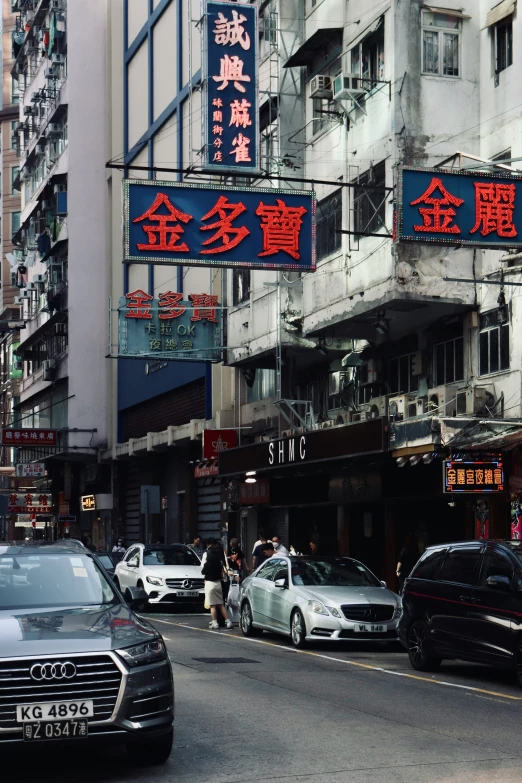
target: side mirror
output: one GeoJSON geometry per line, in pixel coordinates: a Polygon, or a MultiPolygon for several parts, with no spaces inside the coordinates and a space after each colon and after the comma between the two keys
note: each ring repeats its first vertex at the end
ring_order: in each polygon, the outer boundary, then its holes
{"type": "Polygon", "coordinates": [[[506,592],[511,592],[511,581],[508,577],[501,575],[492,575],[487,579],[486,584],[490,588],[506,592]]]}
{"type": "Polygon", "coordinates": [[[385,580],[381,580],[380,583],[382,587],[387,588],[387,582],[385,580]]]}
{"type": "Polygon", "coordinates": [[[287,587],[287,580],[284,578],[280,579],[276,579],[274,583],[275,587],[282,589],[286,589],[287,587]]]}
{"type": "Polygon", "coordinates": [[[132,610],[140,612],[144,610],[148,600],[148,595],[143,588],[128,587],[125,592],[125,600],[127,604],[132,610]]]}
{"type": "Polygon", "coordinates": [[[126,566],[130,568],[136,568],[138,567],[137,563],[129,561],[130,562],[126,562],[126,566]]]}

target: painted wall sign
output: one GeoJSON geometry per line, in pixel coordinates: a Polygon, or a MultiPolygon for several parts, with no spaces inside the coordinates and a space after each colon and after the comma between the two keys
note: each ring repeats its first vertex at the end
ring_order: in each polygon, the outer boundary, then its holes
{"type": "Polygon", "coordinates": [[[231,448],[235,448],[237,444],[237,434],[235,430],[203,430],[203,459],[209,460],[218,457],[224,451],[231,448]]]}
{"type": "Polygon", "coordinates": [[[258,87],[258,5],[241,5],[221,0],[207,0],[204,21],[204,90],[203,94],[205,117],[205,167],[212,169],[225,169],[253,171],[259,170],[258,87]]]}
{"type": "Polygon", "coordinates": [[[177,184],[155,180],[124,180],[124,262],[177,265],[238,267],[315,271],[315,192],[294,190],[226,187],[217,185],[177,184]]]}
{"type": "Polygon", "coordinates": [[[1,437],[1,445],[8,446],[17,446],[30,444],[48,447],[52,447],[57,446],[57,431],[44,429],[28,429],[3,429],[1,437]]]}
{"type": "Polygon", "coordinates": [[[120,298],[118,314],[119,334],[118,355],[122,357],[140,357],[167,360],[220,361],[221,331],[222,315],[217,296],[206,294],[189,294],[187,302],[182,300],[183,295],[169,290],[159,294],[159,298],[155,299],[149,294],[141,290],[135,290],[120,298]]]}
{"type": "Polygon", "coordinates": [[[18,477],[44,477],[46,473],[45,467],[45,463],[40,462],[36,463],[16,464],[16,471],[15,475],[18,477]]]}
{"type": "Polygon", "coordinates": [[[439,169],[424,169],[400,168],[398,175],[398,199],[396,235],[398,240],[417,241],[437,244],[468,245],[487,247],[522,247],[522,178],[512,175],[471,171],[454,171],[439,169]]]}
{"type": "Polygon", "coordinates": [[[504,472],[502,459],[500,456],[497,460],[477,461],[443,461],[444,493],[492,493],[503,492],[505,488],[504,472]]]}
{"type": "Polygon", "coordinates": [[[23,514],[34,514],[49,513],[52,509],[52,499],[51,494],[36,492],[16,493],[11,493],[8,497],[8,511],[23,514]]]}

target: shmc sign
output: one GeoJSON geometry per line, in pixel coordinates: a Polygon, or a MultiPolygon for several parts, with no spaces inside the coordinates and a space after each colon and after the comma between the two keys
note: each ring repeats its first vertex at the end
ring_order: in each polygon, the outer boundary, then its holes
{"type": "Polygon", "coordinates": [[[153,180],[124,180],[124,262],[132,263],[284,269],[315,271],[315,193],[308,191],[273,189],[222,187],[217,185],[175,184],[153,180]]]}
{"type": "Polygon", "coordinates": [[[438,169],[423,169],[399,168],[396,236],[398,240],[453,245],[471,245],[485,247],[522,247],[522,177],[502,174],[467,171],[454,171],[438,169]]]}

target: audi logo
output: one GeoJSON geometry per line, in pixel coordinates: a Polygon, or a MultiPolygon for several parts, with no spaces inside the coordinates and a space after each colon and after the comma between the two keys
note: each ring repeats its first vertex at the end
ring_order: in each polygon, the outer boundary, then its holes
{"type": "Polygon", "coordinates": [[[192,582],[191,581],[186,579],[182,583],[182,587],[186,589],[190,588],[192,586],[192,582]]]}
{"type": "Polygon", "coordinates": [[[30,670],[30,675],[33,680],[40,682],[54,680],[71,680],[76,674],[76,665],[69,661],[62,663],[50,663],[52,662],[34,664],[30,670]]]}

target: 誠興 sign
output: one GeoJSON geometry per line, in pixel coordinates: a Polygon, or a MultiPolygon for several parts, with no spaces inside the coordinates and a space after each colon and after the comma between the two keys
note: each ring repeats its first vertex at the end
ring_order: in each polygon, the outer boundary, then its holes
{"type": "Polygon", "coordinates": [[[241,5],[221,0],[206,0],[204,22],[204,86],[203,93],[205,136],[205,167],[209,169],[252,171],[259,170],[258,87],[258,8],[257,4],[241,5]]]}
{"type": "Polygon", "coordinates": [[[396,223],[396,238],[400,241],[416,241],[435,244],[468,245],[487,247],[522,247],[522,177],[495,173],[400,167],[398,171],[398,193],[396,223]]]}
{"type": "Polygon", "coordinates": [[[239,267],[315,271],[315,193],[308,191],[274,189],[227,187],[203,184],[176,184],[154,180],[128,180],[124,181],[124,262],[134,263],[203,266],[239,267]]]}

